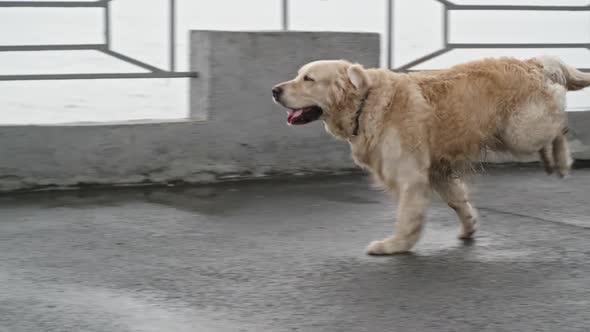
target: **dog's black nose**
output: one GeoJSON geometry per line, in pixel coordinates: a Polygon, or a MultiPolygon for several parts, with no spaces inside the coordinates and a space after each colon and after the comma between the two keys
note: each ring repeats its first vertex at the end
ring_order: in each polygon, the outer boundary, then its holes
{"type": "Polygon", "coordinates": [[[283,93],[283,89],[280,87],[274,87],[272,90],[272,95],[274,99],[278,99],[281,95],[283,93]]]}

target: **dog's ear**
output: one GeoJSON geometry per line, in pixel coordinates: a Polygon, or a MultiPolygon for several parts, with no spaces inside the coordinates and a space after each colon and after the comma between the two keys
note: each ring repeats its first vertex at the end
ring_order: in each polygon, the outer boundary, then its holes
{"type": "Polygon", "coordinates": [[[369,79],[362,65],[358,64],[354,64],[348,67],[347,72],[348,78],[353,85],[354,85],[356,89],[361,91],[367,88],[369,83],[369,79]]]}

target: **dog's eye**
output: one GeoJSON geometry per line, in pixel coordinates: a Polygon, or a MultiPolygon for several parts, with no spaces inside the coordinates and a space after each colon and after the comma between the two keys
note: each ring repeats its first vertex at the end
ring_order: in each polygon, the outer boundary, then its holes
{"type": "Polygon", "coordinates": [[[306,75],[305,75],[303,79],[304,79],[304,81],[312,82],[316,81],[310,77],[306,75]]]}

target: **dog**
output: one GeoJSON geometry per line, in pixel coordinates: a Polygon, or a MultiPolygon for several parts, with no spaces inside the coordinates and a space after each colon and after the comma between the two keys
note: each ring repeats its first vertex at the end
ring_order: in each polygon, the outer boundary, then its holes
{"type": "Polygon", "coordinates": [[[399,73],[384,69],[365,69],[362,65],[342,60],[319,60],[302,66],[294,79],[278,84],[272,88],[273,100],[288,110],[288,125],[302,125],[318,120],[323,120],[326,131],[336,138],[349,143],[353,160],[356,164],[370,173],[375,182],[398,201],[397,220],[395,234],[387,238],[369,243],[367,254],[382,255],[402,253],[411,250],[420,237],[425,217],[433,192],[437,192],[456,213],[461,225],[459,239],[470,239],[474,234],[478,220],[478,213],[470,201],[466,180],[473,163],[478,161],[486,151],[497,151],[520,155],[539,153],[547,172],[556,172],[561,178],[569,174],[572,162],[567,140],[566,92],[590,86],[590,75],[567,65],[557,58],[543,56],[526,60],[511,58],[491,58],[460,64],[445,70],[411,73],[399,73]]]}

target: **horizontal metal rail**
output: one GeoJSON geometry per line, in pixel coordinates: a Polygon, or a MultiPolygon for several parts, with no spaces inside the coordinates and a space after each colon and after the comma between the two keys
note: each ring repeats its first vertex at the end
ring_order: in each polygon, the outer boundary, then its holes
{"type": "Polygon", "coordinates": [[[590,44],[586,43],[558,43],[554,44],[536,43],[448,43],[448,48],[459,49],[494,49],[517,48],[589,48],[590,44]]]}
{"type": "MultiPolygon", "coordinates": [[[[405,70],[400,71],[403,72],[407,72],[405,73],[412,72],[432,72],[442,70],[440,69],[407,69],[405,70]]],[[[590,73],[590,68],[577,68],[578,70],[583,72],[590,73]]],[[[396,71],[398,71],[397,68],[396,71]]],[[[570,108],[572,107],[567,107],[570,108]]]]}
{"type": "Polygon", "coordinates": [[[39,8],[86,8],[91,7],[95,8],[100,7],[106,7],[111,0],[99,0],[97,1],[0,1],[0,7],[16,7],[21,8],[26,7],[30,8],[34,7],[39,8]]]}
{"type": "Polygon", "coordinates": [[[39,45],[0,45],[0,52],[78,51],[83,50],[97,51],[111,57],[140,68],[149,72],[129,73],[82,73],[60,74],[33,74],[11,75],[0,75],[0,81],[35,80],[64,80],[109,79],[136,79],[159,78],[194,78],[199,76],[196,72],[179,72],[175,70],[176,58],[175,48],[176,40],[176,0],[167,0],[169,4],[169,57],[170,63],[168,71],[111,49],[111,13],[109,4],[112,0],[80,1],[49,1],[23,0],[21,1],[0,1],[0,8],[16,7],[37,8],[100,8],[103,13],[104,42],[99,44],[61,44],[39,45]]]}
{"type": "Polygon", "coordinates": [[[82,50],[101,50],[106,48],[105,44],[52,44],[48,45],[0,45],[0,52],[9,52],[32,51],[59,51],[82,50]]]}
{"type": "Polygon", "coordinates": [[[523,5],[464,5],[449,3],[448,2],[447,9],[452,10],[465,11],[463,10],[475,11],[480,10],[513,11],[586,11],[590,9],[590,6],[549,6],[529,5],[531,6],[523,5]]]}
{"type": "Polygon", "coordinates": [[[142,79],[165,78],[194,78],[198,77],[198,73],[194,72],[173,72],[163,71],[161,72],[135,73],[98,73],[54,74],[35,74],[27,75],[29,74],[17,75],[0,75],[0,81],[20,81],[43,80],[82,80],[105,79],[142,79]]]}

